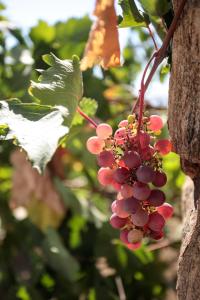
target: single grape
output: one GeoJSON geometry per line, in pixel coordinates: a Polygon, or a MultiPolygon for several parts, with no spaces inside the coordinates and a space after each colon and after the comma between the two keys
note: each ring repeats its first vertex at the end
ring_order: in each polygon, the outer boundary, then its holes
{"type": "Polygon", "coordinates": [[[109,124],[105,123],[102,123],[98,125],[96,129],[96,133],[98,137],[102,139],[106,139],[110,137],[111,136],[113,131],[111,126],[109,124]]]}
{"type": "Polygon", "coordinates": [[[141,230],[135,229],[133,229],[129,231],[128,234],[127,239],[128,237],[128,242],[132,244],[133,243],[137,243],[141,241],[143,237],[143,232],[141,230]]]}
{"type": "Polygon", "coordinates": [[[156,171],[155,170],[154,180],[152,181],[153,185],[157,187],[161,187],[165,185],[167,181],[167,177],[165,173],[164,172],[156,171]]]}
{"type": "Polygon", "coordinates": [[[165,220],[170,219],[173,214],[173,208],[170,204],[166,202],[167,203],[165,203],[162,205],[158,207],[157,208],[158,213],[163,216],[165,220]]]}
{"type": "Polygon", "coordinates": [[[121,184],[120,184],[115,181],[114,180],[113,178],[112,184],[113,188],[117,191],[120,191],[121,189],[121,184]]]}
{"type": "Polygon", "coordinates": [[[116,169],[114,173],[114,177],[113,177],[115,181],[121,184],[125,183],[125,182],[128,178],[130,174],[128,169],[127,169],[123,167],[120,167],[116,169]]]}
{"type": "Polygon", "coordinates": [[[120,239],[123,243],[128,244],[129,243],[128,240],[128,235],[129,231],[127,229],[123,229],[122,231],[121,229],[120,235],[120,239]]]}
{"type": "Polygon", "coordinates": [[[154,147],[156,151],[157,150],[161,155],[165,155],[169,153],[169,151],[170,153],[172,149],[172,145],[170,141],[166,139],[161,139],[163,140],[158,140],[155,145],[154,147]]]}
{"type": "Polygon", "coordinates": [[[87,141],[86,146],[89,152],[91,152],[93,154],[99,154],[102,150],[105,145],[104,141],[98,137],[96,136],[92,136],[94,137],[90,137],[87,141]]]}
{"type": "Polygon", "coordinates": [[[133,187],[131,187],[131,186],[127,184],[123,184],[121,187],[121,191],[120,189],[121,194],[124,198],[128,198],[132,196],[133,194],[133,187]]]}
{"type": "Polygon", "coordinates": [[[123,202],[123,210],[129,213],[129,214],[133,214],[137,212],[137,210],[141,207],[140,202],[139,200],[133,197],[129,197],[131,198],[124,199],[123,202]]]}
{"type": "Polygon", "coordinates": [[[151,193],[147,200],[151,206],[153,206],[157,207],[162,205],[165,201],[165,196],[164,192],[161,192],[163,191],[157,189],[153,189],[151,192],[151,193]]]}
{"type": "Polygon", "coordinates": [[[107,168],[102,167],[102,168],[99,169],[97,177],[98,177],[98,181],[103,185],[105,185],[103,186],[109,185],[113,183],[113,172],[115,172],[111,169],[107,167],[107,168]]]}
{"type": "Polygon", "coordinates": [[[123,228],[126,224],[128,220],[127,219],[118,217],[116,214],[112,214],[110,218],[110,223],[113,228],[123,228]]]}
{"type": "Polygon", "coordinates": [[[139,138],[140,144],[140,145],[142,149],[148,147],[150,143],[150,135],[148,133],[144,132],[140,132],[139,138]]]}
{"type": "Polygon", "coordinates": [[[154,148],[151,146],[147,146],[147,147],[142,149],[141,154],[142,159],[145,160],[150,160],[154,154],[155,152],[154,148]]]}
{"type": "Polygon", "coordinates": [[[103,150],[105,151],[100,152],[99,157],[98,155],[97,159],[99,166],[104,167],[112,167],[113,163],[114,165],[115,160],[114,156],[112,152],[113,151],[109,151],[103,150]]]}
{"type": "Polygon", "coordinates": [[[141,166],[137,169],[136,174],[138,181],[142,182],[143,183],[149,183],[153,181],[154,179],[154,170],[149,166],[141,166]]]}
{"type": "Polygon", "coordinates": [[[128,212],[124,210],[124,199],[120,200],[116,200],[112,203],[111,208],[112,212],[117,214],[117,216],[119,216],[121,218],[126,218],[131,214],[129,213],[128,212]]]}
{"type": "Polygon", "coordinates": [[[120,123],[118,125],[119,129],[120,127],[124,127],[128,126],[128,120],[124,120],[120,121],[120,123]]]}
{"type": "Polygon", "coordinates": [[[127,151],[123,157],[122,159],[124,160],[125,164],[128,168],[136,168],[140,166],[141,164],[141,159],[139,154],[135,151],[127,151]]]}
{"type": "Polygon", "coordinates": [[[150,236],[152,238],[156,240],[157,240],[161,239],[164,235],[163,231],[158,232],[160,231],[155,232],[157,231],[151,231],[150,236]]]}
{"type": "Polygon", "coordinates": [[[150,214],[149,218],[148,227],[150,229],[157,232],[160,232],[164,226],[165,225],[165,221],[162,215],[157,212],[153,212],[155,213],[150,214]]]}
{"type": "Polygon", "coordinates": [[[163,122],[161,117],[157,115],[151,115],[150,118],[148,128],[149,129],[153,131],[157,131],[161,130],[163,126],[163,122]]]}
{"type": "Polygon", "coordinates": [[[128,249],[132,250],[136,250],[141,247],[141,242],[136,243],[130,244],[127,245],[128,249]]]}
{"type": "Polygon", "coordinates": [[[148,212],[145,210],[141,208],[136,211],[136,213],[131,215],[131,219],[134,225],[137,226],[142,227],[148,223],[149,217],[148,212]]]}
{"type": "Polygon", "coordinates": [[[114,135],[114,138],[117,139],[122,139],[126,138],[127,133],[126,135],[126,129],[124,128],[120,128],[118,129],[117,129],[114,135]]]}
{"type": "Polygon", "coordinates": [[[151,191],[148,185],[144,183],[139,182],[135,182],[133,185],[133,195],[136,199],[141,200],[146,200],[149,196],[151,192],[151,191]]]}

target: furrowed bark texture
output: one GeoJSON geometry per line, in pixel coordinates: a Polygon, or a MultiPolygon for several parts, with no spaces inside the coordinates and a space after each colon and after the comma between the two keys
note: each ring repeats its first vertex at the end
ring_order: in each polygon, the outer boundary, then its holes
{"type": "MultiPolygon", "coordinates": [[[[179,260],[177,288],[178,300],[196,300],[200,299],[200,290],[199,286],[200,282],[200,0],[188,0],[186,4],[177,29],[173,37],[172,56],[172,69],[170,81],[169,104],[169,129],[174,147],[174,151],[180,154],[183,171],[193,179],[189,185],[190,189],[186,189],[182,199],[184,223],[183,237],[179,260]],[[192,181],[194,185],[194,190],[193,192],[192,181]]],[[[180,2],[180,0],[174,0],[173,3],[175,12],[180,2]]]]}

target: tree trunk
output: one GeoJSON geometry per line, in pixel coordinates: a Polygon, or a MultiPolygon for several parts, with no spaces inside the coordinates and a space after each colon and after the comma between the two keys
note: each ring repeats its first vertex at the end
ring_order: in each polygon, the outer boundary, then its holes
{"type": "MultiPolygon", "coordinates": [[[[169,102],[169,129],[174,147],[174,151],[180,154],[183,171],[192,178],[194,185],[194,194],[192,190],[188,195],[184,194],[182,202],[184,209],[184,231],[182,245],[179,260],[177,288],[178,300],[196,300],[200,299],[200,290],[199,286],[200,280],[200,0],[188,0],[186,4],[177,29],[173,37],[172,56],[172,69],[170,81],[169,102]]],[[[181,0],[174,0],[173,2],[175,13],[181,0]]]]}

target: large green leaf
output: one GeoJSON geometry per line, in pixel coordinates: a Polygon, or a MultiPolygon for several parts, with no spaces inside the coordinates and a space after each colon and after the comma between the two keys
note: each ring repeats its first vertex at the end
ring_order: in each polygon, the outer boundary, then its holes
{"type": "Polygon", "coordinates": [[[122,9],[123,13],[123,19],[120,23],[119,26],[120,28],[127,27],[131,27],[146,26],[145,18],[144,17],[139,11],[136,5],[134,0],[119,0],[119,2],[118,2],[122,9]]]}
{"type": "Polygon", "coordinates": [[[67,280],[72,281],[76,280],[78,278],[79,266],[78,262],[75,259],[68,251],[66,247],[63,244],[56,230],[49,228],[46,233],[46,237],[43,244],[43,248],[48,264],[58,273],[63,275],[67,280]]]}
{"type": "Polygon", "coordinates": [[[43,59],[50,67],[46,70],[38,70],[42,73],[38,80],[39,82],[32,81],[29,91],[31,95],[32,95],[41,101],[42,104],[55,105],[59,106],[61,105],[67,108],[69,113],[66,123],[69,127],[76,111],[76,109],[79,101],[82,97],[82,77],[81,72],[79,66],[79,59],[77,56],[73,56],[72,60],[61,60],[53,54],[43,55],[43,59]]]}
{"type": "Polygon", "coordinates": [[[170,2],[167,0],[139,0],[139,1],[144,9],[147,13],[153,16],[162,16],[168,12],[171,6],[170,2]]]}
{"type": "Polygon", "coordinates": [[[43,171],[46,165],[50,160],[56,149],[61,138],[69,132],[69,128],[62,125],[64,118],[68,116],[68,111],[64,109],[54,108],[54,109],[48,106],[42,106],[38,104],[23,104],[16,100],[11,101],[0,101],[0,128],[7,126],[0,137],[0,139],[14,139],[15,142],[26,151],[29,158],[33,163],[33,167],[37,168],[39,172],[43,171]]]}

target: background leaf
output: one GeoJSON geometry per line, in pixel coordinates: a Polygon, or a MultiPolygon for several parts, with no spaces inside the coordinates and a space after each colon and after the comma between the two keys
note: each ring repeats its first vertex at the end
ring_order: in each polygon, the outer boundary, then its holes
{"type": "Polygon", "coordinates": [[[135,1],[129,0],[119,0],[119,2],[118,2],[122,9],[123,13],[123,20],[120,22],[119,27],[121,28],[126,27],[130,27],[145,26],[146,28],[146,23],[144,18],[139,11],[135,3],[135,1]]]}
{"type": "MultiPolygon", "coordinates": [[[[80,100],[79,106],[84,113],[91,117],[92,116],[94,116],[97,110],[98,106],[97,102],[93,99],[84,97],[81,101],[80,100]]],[[[79,113],[76,113],[72,123],[72,125],[81,125],[83,123],[84,119],[79,113]]]]}
{"type": "Polygon", "coordinates": [[[153,16],[162,16],[168,12],[171,6],[170,2],[166,0],[161,0],[163,1],[157,0],[139,0],[139,1],[146,12],[153,16]]]}

